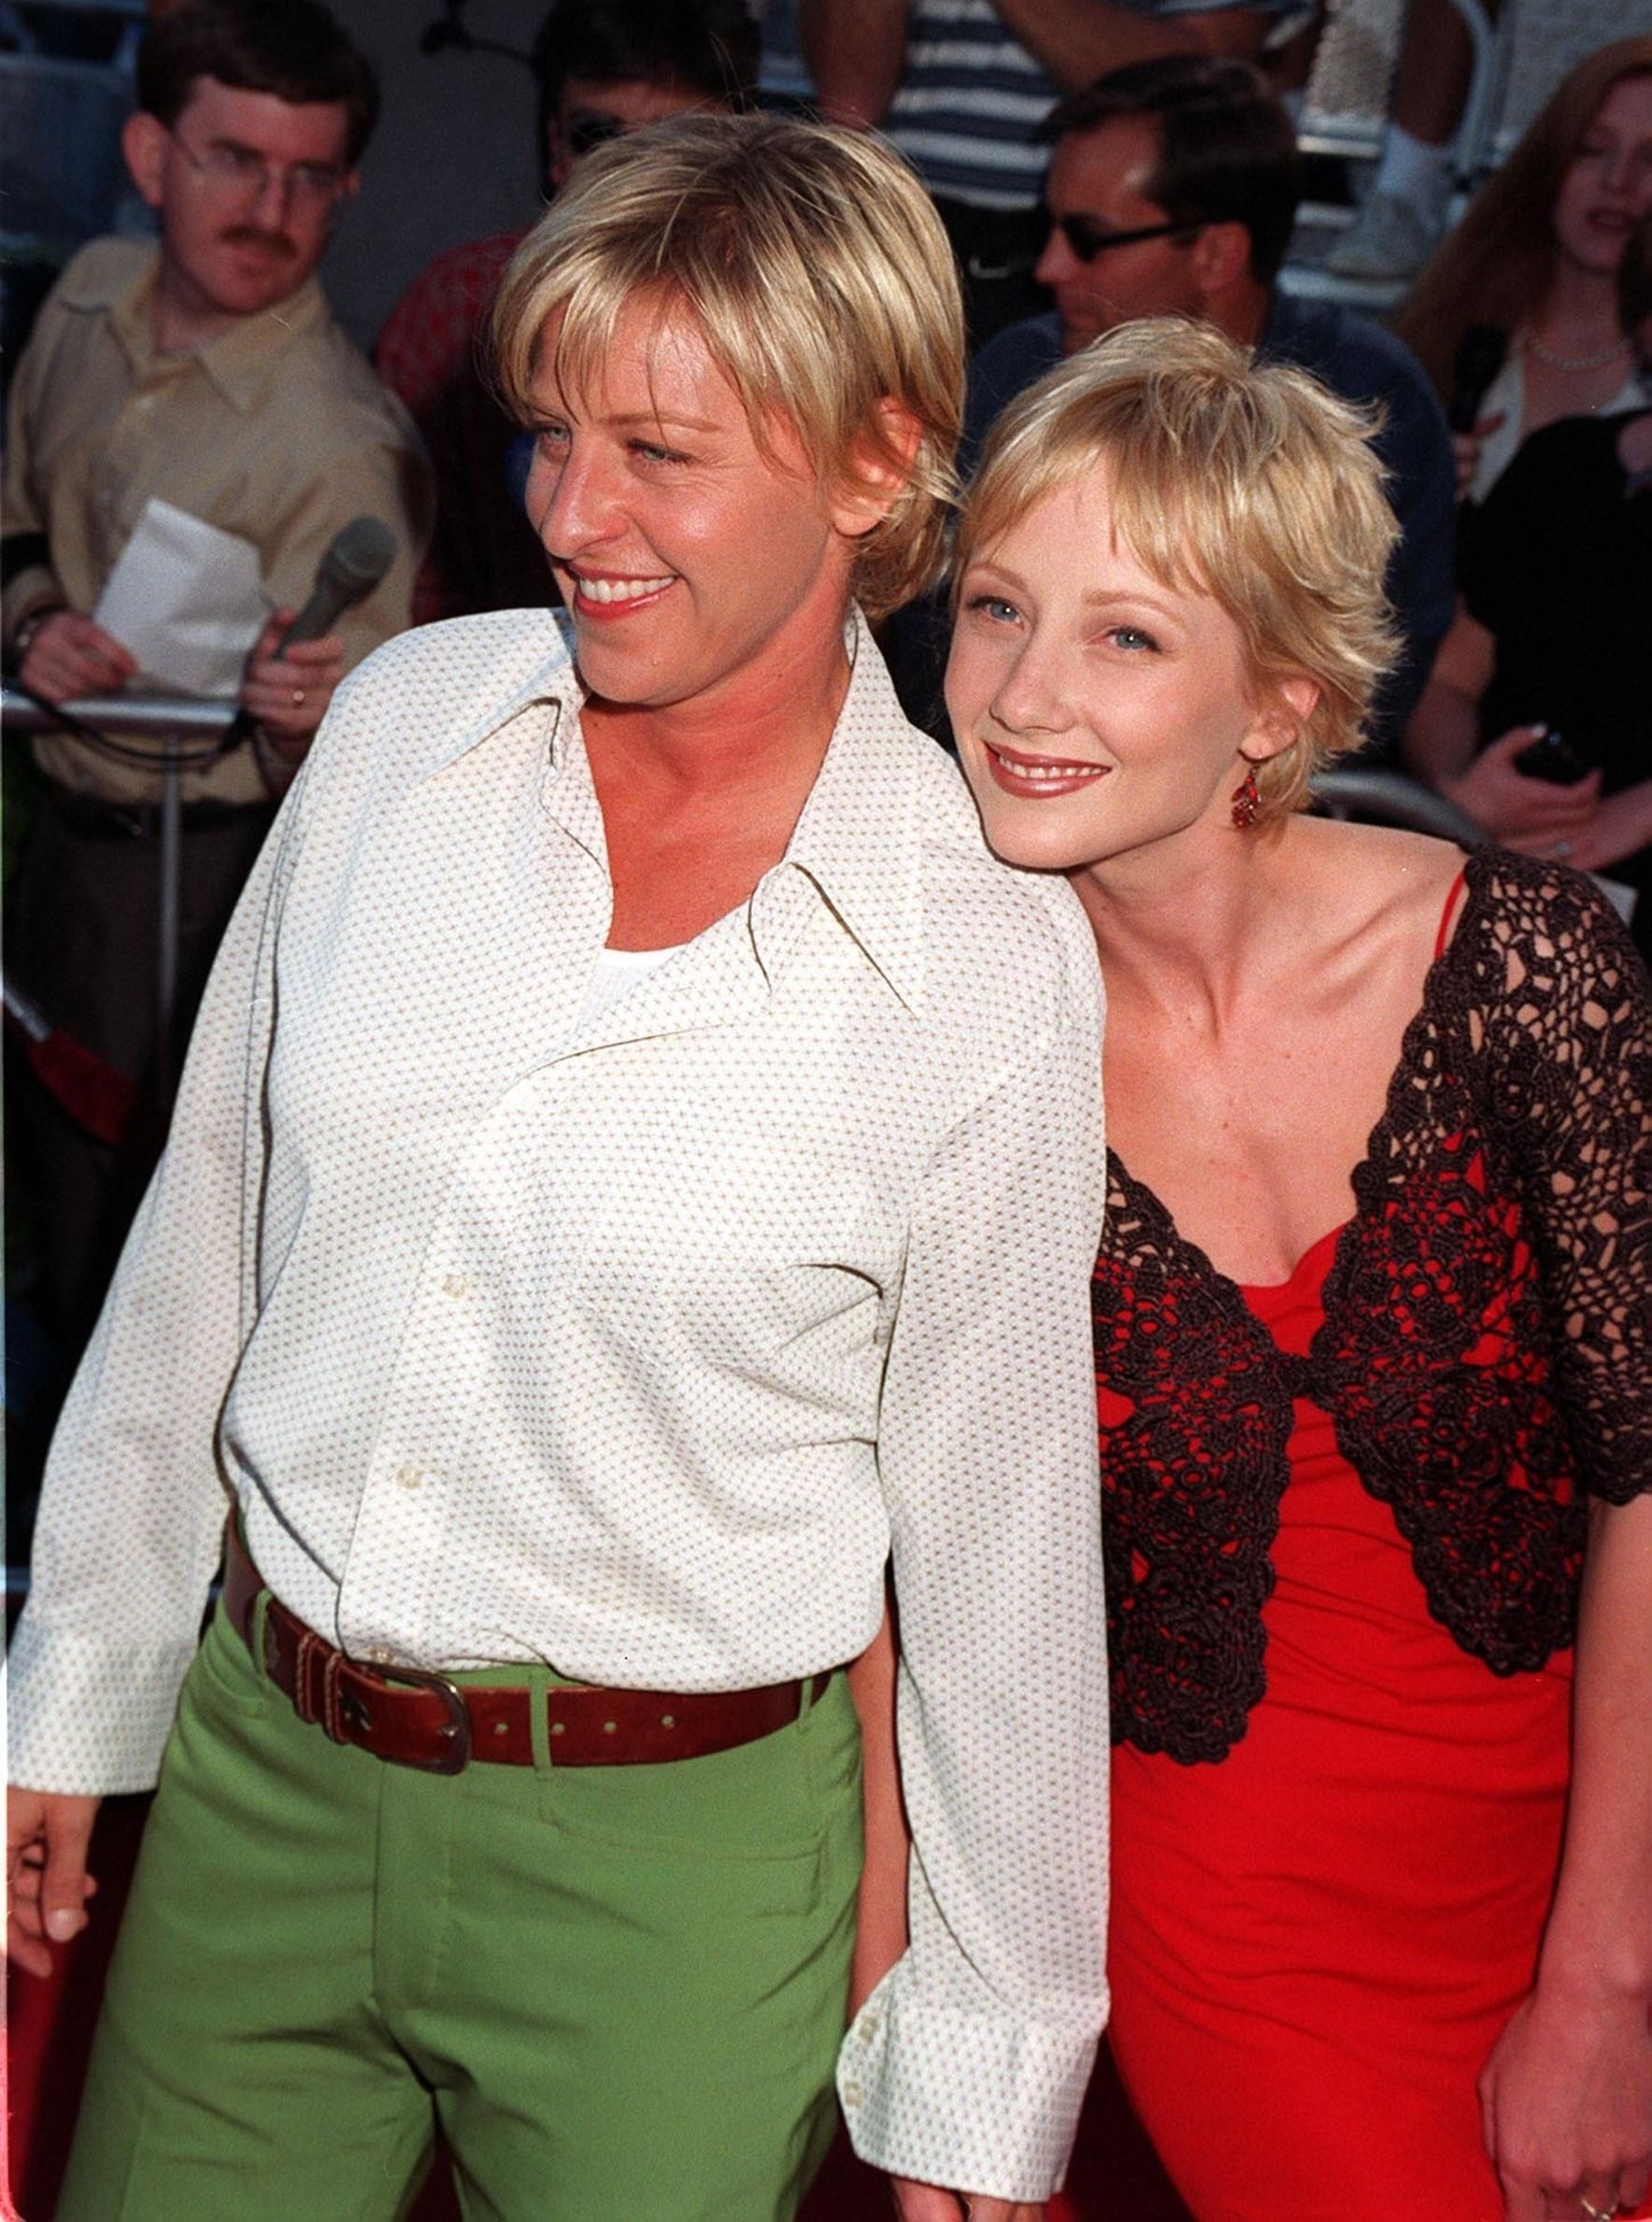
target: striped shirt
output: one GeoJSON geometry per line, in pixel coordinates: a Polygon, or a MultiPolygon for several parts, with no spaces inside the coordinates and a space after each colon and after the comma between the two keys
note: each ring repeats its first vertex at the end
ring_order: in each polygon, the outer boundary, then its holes
{"type": "Polygon", "coordinates": [[[904,72],[882,127],[936,195],[981,207],[1012,210],[1039,202],[1050,150],[1037,136],[1043,121],[1060,95],[1059,89],[1025,48],[1009,34],[989,0],[919,0],[910,19],[904,72]]]}
{"type": "MultiPolygon", "coordinates": [[[[905,69],[881,128],[937,196],[988,208],[1018,209],[1039,203],[1050,154],[1038,131],[1061,92],[1026,48],[1010,34],[990,0],[915,0],[907,32],[905,69]]],[[[1133,13],[1161,17],[1219,12],[1236,0],[1118,0],[1133,13]]],[[[1296,0],[1245,0],[1246,6],[1269,14],[1288,13],[1296,0]]]]}

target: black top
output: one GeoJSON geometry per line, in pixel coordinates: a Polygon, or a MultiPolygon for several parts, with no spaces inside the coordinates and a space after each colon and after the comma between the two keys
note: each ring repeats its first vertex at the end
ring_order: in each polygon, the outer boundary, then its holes
{"type": "Polygon", "coordinates": [[[1323,1318],[1305,1359],[1284,1354],[1237,1287],[1180,1234],[1158,1198],[1111,1156],[1108,1212],[1091,1290],[1098,1386],[1108,1392],[1100,1440],[1115,1738],[1187,1763],[1219,1760],[1240,1738],[1266,1686],[1264,1617],[1296,1397],[1331,1414],[1339,1449],[1372,1496],[1390,1506],[1435,1620],[1495,1674],[1534,1670],[1573,1639],[1589,1496],[1622,1503],[1652,1485],[1652,990],[1618,920],[1587,878],[1563,867],[1484,850],[1469,860],[1467,901],[1451,944],[1431,968],[1323,1285],[1323,1318]]]}
{"type": "Polygon", "coordinates": [[[1496,639],[1495,673],[1481,705],[1481,739],[1488,742],[1517,724],[1544,722],[1559,731],[1584,762],[1601,768],[1608,793],[1652,776],[1652,489],[1631,494],[1617,452],[1618,437],[1636,414],[1562,420],[1533,434],[1498,480],[1464,537],[1460,578],[1469,611],[1496,639]]]}

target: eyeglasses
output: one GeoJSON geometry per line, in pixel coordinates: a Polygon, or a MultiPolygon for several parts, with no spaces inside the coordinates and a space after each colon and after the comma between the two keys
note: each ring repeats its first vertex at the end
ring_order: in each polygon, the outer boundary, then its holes
{"type": "Polygon", "coordinates": [[[1103,252],[1161,237],[1195,235],[1204,227],[1199,221],[1171,221],[1118,231],[1109,230],[1085,214],[1051,215],[1051,227],[1060,232],[1076,261],[1088,265],[1103,252]]]}
{"type": "Polygon", "coordinates": [[[284,207],[289,204],[310,219],[325,215],[335,209],[347,187],[347,172],[334,164],[301,163],[289,165],[270,163],[253,150],[231,141],[215,141],[204,154],[198,154],[176,130],[168,135],[207,188],[221,198],[251,204],[262,199],[273,181],[278,185],[284,207]]]}

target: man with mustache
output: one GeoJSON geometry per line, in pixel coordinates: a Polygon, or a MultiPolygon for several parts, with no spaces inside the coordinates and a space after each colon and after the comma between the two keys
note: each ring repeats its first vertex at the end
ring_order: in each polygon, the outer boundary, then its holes
{"type": "MultiPolygon", "coordinates": [[[[409,621],[410,584],[425,533],[426,471],[413,427],[335,321],[315,276],[336,213],[351,195],[378,101],[371,68],[318,0],[192,0],[147,34],[137,61],[138,109],[124,127],[123,150],[140,194],[158,213],[160,240],[98,239],[76,256],[45,306],[15,377],[6,473],[3,625],[8,669],[53,705],[122,688],[134,676],[134,657],[89,614],[152,496],[253,544],[273,615],[248,659],[239,697],[257,724],[251,740],[184,774],[178,1016],[186,1025],[235,896],[344,670],[409,621]],[[396,535],[398,557],[384,580],[328,637],[279,649],[280,638],[339,527],[363,511],[382,518],[396,535]]],[[[7,963],[50,1018],[142,1087],[153,1067],[160,776],[151,743],[125,742],[115,755],[70,731],[44,734],[35,745],[47,792],[22,872],[7,963]]],[[[20,1088],[15,1116],[30,1161],[22,1187],[40,1210],[44,1323],[71,1348],[88,1332],[144,1170],[78,1131],[51,1100],[20,1088]]]]}

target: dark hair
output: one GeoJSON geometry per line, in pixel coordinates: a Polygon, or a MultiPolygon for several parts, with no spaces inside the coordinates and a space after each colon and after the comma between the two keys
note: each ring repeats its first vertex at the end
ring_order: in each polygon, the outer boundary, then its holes
{"type": "Polygon", "coordinates": [[[1652,315],[1652,210],[1648,210],[1641,219],[1627,242],[1617,273],[1617,302],[1620,321],[1625,332],[1633,336],[1641,323],[1652,315]]]}
{"type": "Polygon", "coordinates": [[[139,45],[135,66],[138,107],[170,129],[192,99],[197,80],[207,76],[233,89],[268,93],[289,104],[339,103],[348,112],[346,160],[353,169],[366,147],[378,114],[378,89],[373,69],[320,0],[186,0],[186,6],[150,27],[139,45]]]}
{"type": "Polygon", "coordinates": [[[571,77],[606,84],[634,80],[654,83],[675,82],[738,110],[748,106],[756,88],[760,63],[760,32],[748,0],[556,0],[541,25],[534,49],[543,108],[552,110],[564,82],[571,77]]]}
{"type": "Polygon", "coordinates": [[[1143,117],[1157,125],[1160,154],[1143,193],[1174,219],[1191,224],[1234,221],[1245,225],[1250,238],[1249,271],[1259,282],[1271,285],[1284,261],[1303,188],[1301,164],[1289,114],[1260,71],[1238,60],[1176,53],[1120,66],[1057,104],[1042,128],[1047,140],[1091,131],[1112,121],[1143,117]]]}

